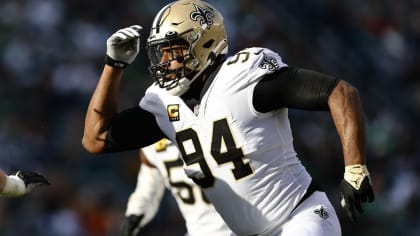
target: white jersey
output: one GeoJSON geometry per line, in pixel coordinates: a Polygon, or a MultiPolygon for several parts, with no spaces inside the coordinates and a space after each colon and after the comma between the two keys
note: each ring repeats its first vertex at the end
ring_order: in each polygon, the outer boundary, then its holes
{"type": "Polygon", "coordinates": [[[151,145],[142,149],[148,160],[156,167],[163,178],[166,187],[174,197],[179,207],[181,213],[185,220],[186,224],[187,232],[189,236],[199,236],[208,235],[223,236],[230,235],[231,231],[227,226],[209,201],[204,195],[201,188],[195,184],[185,174],[182,167],[183,163],[180,158],[180,154],[176,146],[168,141],[167,145],[156,148],[155,145],[151,145]]]}
{"type": "Polygon", "coordinates": [[[156,86],[149,87],[140,103],[142,108],[153,113],[160,128],[171,140],[176,141],[183,155],[185,173],[190,177],[196,179],[199,184],[205,187],[205,193],[229,226],[236,234],[243,235],[266,234],[284,223],[305,192],[312,179],[297,157],[293,145],[293,140],[288,117],[288,110],[284,108],[268,113],[259,113],[253,108],[252,101],[254,87],[261,78],[285,66],[279,55],[268,49],[262,48],[248,48],[227,59],[221,67],[201,101],[195,114],[179,97],[170,95],[167,91],[156,86]]]}

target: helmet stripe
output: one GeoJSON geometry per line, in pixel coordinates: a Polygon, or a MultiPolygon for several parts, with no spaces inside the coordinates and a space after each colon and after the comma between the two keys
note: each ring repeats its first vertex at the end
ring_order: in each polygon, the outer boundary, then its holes
{"type": "Polygon", "coordinates": [[[159,33],[160,29],[160,22],[163,16],[163,13],[175,3],[176,2],[173,2],[168,4],[160,10],[156,16],[152,25],[153,26],[155,26],[152,29],[154,28],[156,31],[156,33],[159,33]]]}

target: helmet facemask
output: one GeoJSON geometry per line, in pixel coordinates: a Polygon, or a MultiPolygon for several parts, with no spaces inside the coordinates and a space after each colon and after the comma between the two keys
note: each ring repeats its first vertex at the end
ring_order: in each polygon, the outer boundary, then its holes
{"type": "Polygon", "coordinates": [[[180,82],[184,79],[190,78],[195,73],[191,70],[186,67],[186,63],[192,56],[190,52],[190,48],[189,44],[179,37],[170,37],[172,38],[167,38],[153,41],[149,42],[147,46],[148,54],[150,62],[149,71],[151,75],[154,80],[161,88],[165,88],[169,91],[174,89],[178,86],[180,86],[180,82]],[[175,69],[170,69],[170,65],[175,61],[183,64],[183,66],[175,69]],[[165,56],[168,60],[162,62],[163,53],[169,54],[165,56]]]}

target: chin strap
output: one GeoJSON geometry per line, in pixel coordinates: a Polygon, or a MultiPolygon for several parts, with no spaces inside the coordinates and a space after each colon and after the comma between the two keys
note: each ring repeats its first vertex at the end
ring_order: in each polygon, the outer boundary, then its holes
{"type": "Polygon", "coordinates": [[[225,40],[223,40],[213,49],[210,55],[215,55],[213,56],[209,56],[209,58],[206,63],[200,71],[199,71],[190,79],[189,79],[185,76],[178,80],[178,85],[172,88],[167,90],[170,94],[176,96],[180,96],[187,92],[190,87],[190,86],[197,78],[201,76],[204,71],[211,65],[213,64],[218,55],[223,54],[227,54],[228,50],[228,46],[225,40]]]}

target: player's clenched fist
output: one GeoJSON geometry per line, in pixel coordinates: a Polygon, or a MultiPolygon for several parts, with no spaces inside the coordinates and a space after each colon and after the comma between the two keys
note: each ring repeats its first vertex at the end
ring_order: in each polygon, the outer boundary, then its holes
{"type": "Polygon", "coordinates": [[[140,46],[140,30],[143,28],[139,25],[134,25],[119,30],[110,36],[107,41],[106,61],[105,61],[108,65],[119,68],[125,68],[129,64],[133,62],[139,52],[140,46]]]}
{"type": "Polygon", "coordinates": [[[366,202],[372,202],[374,199],[374,193],[372,187],[370,178],[369,173],[365,165],[351,165],[345,167],[345,171],[344,178],[340,184],[341,198],[341,205],[346,211],[351,220],[354,221],[356,220],[355,214],[355,210],[361,213],[364,212],[362,208],[361,203],[366,202]]]}
{"type": "Polygon", "coordinates": [[[35,172],[27,171],[19,171],[8,176],[5,184],[0,195],[4,196],[13,197],[21,196],[30,192],[35,188],[39,186],[48,185],[50,184],[48,180],[43,176],[35,172]]]}

